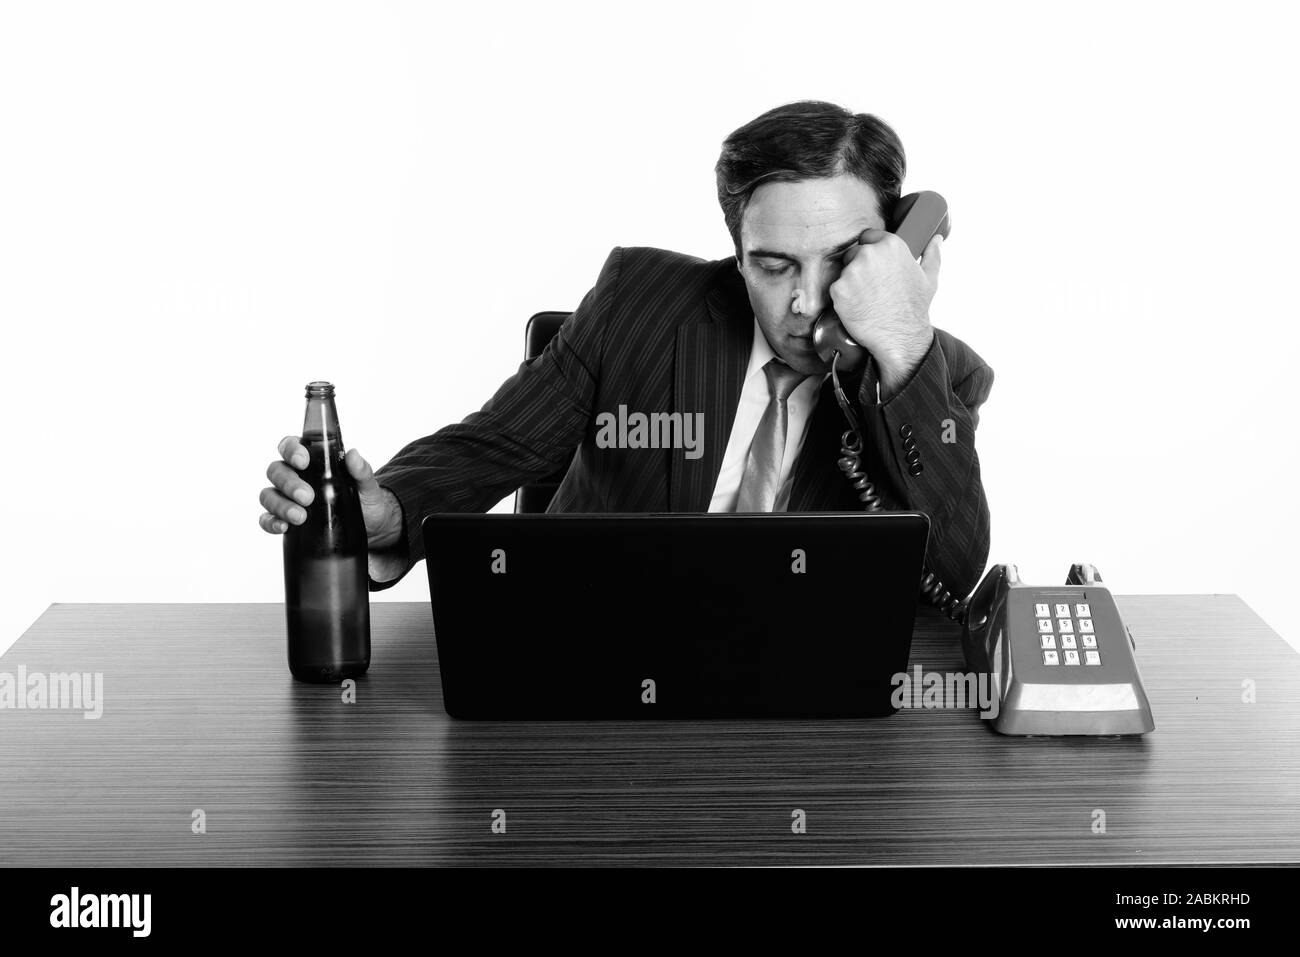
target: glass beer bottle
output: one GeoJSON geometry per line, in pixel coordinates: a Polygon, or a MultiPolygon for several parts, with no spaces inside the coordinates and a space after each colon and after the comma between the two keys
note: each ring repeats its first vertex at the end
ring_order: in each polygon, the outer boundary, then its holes
{"type": "Polygon", "coordinates": [[[344,462],[345,452],[335,408],[333,384],[313,381],[306,388],[307,405],[301,441],[310,455],[309,465],[299,474],[313,488],[313,499],[305,509],[307,520],[299,525],[290,524],[284,536],[285,599],[289,668],[295,679],[311,682],[334,682],[366,672],[370,661],[367,536],[357,487],[344,462]]]}

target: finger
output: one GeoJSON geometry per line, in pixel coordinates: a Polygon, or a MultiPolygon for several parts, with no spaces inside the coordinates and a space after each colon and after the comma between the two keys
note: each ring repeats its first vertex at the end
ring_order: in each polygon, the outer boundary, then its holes
{"type": "Polygon", "coordinates": [[[259,518],[259,525],[267,532],[273,534],[281,534],[287,531],[288,525],[282,520],[277,518],[271,512],[264,512],[259,518]]]}
{"type": "Polygon", "coordinates": [[[278,518],[291,524],[302,524],[306,519],[306,511],[289,499],[283,496],[275,488],[264,488],[259,497],[259,501],[263,508],[278,518]]]}
{"type": "Polygon", "coordinates": [[[309,454],[298,436],[287,436],[278,444],[277,449],[283,460],[298,469],[306,469],[310,461],[309,454]]]}
{"type": "Polygon", "coordinates": [[[937,285],[938,277],[941,265],[941,249],[943,238],[941,234],[936,234],[931,240],[923,254],[920,265],[923,271],[932,285],[937,285]]]}
{"type": "Polygon", "coordinates": [[[869,228],[859,235],[857,244],[849,247],[841,256],[842,266],[847,267],[859,253],[862,246],[875,244],[885,239],[890,234],[883,229],[869,228]]]}
{"type": "Polygon", "coordinates": [[[284,462],[272,462],[267,469],[267,478],[279,492],[294,499],[301,505],[309,505],[314,497],[313,489],[308,483],[302,480],[297,472],[284,462]]]}
{"type": "Polygon", "coordinates": [[[369,497],[376,495],[379,491],[379,485],[370,465],[362,456],[356,448],[348,451],[345,456],[345,462],[350,473],[356,481],[359,494],[369,497]]]}

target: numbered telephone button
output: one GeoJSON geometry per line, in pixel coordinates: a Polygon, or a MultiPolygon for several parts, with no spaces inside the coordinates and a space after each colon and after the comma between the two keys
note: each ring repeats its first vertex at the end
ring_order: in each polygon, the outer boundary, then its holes
{"type": "Polygon", "coordinates": [[[1054,650],[1043,650],[1043,661],[1045,665],[1051,666],[1055,666],[1059,664],[1058,656],[1058,652],[1054,650]]]}
{"type": "Polygon", "coordinates": [[[1066,618],[1070,617],[1070,606],[1066,603],[1059,603],[1055,605],[1055,613],[1057,618],[1066,618]]]}
{"type": "Polygon", "coordinates": [[[1040,635],[1041,645],[1041,649],[1054,649],[1056,646],[1055,636],[1049,634],[1040,635]]]}
{"type": "Polygon", "coordinates": [[[1079,631],[1090,633],[1094,631],[1092,619],[1088,618],[1081,618],[1079,621],[1079,631]]]}
{"type": "Polygon", "coordinates": [[[1070,634],[1062,635],[1061,642],[1061,647],[1064,649],[1074,649],[1077,647],[1075,635],[1070,634]]]}
{"type": "Polygon", "coordinates": [[[1064,659],[1067,666],[1075,665],[1076,667],[1080,663],[1078,651],[1076,650],[1068,650],[1064,652],[1064,659]]]}
{"type": "Polygon", "coordinates": [[[1035,605],[1036,618],[1046,618],[1051,617],[1048,604],[1044,603],[1039,603],[1035,605]]]}
{"type": "Polygon", "coordinates": [[[1073,632],[1073,623],[1071,619],[1067,618],[1058,619],[1058,632],[1065,633],[1073,632]]]}
{"type": "Polygon", "coordinates": [[[1085,618],[1091,618],[1090,606],[1086,603],[1079,603],[1075,605],[1076,611],[1076,617],[1085,618]]]}
{"type": "Polygon", "coordinates": [[[1038,630],[1040,634],[1049,634],[1053,632],[1052,623],[1050,619],[1038,619],[1038,630]]]}
{"type": "Polygon", "coordinates": [[[1082,644],[1085,649],[1093,649],[1097,648],[1097,640],[1095,635],[1091,634],[1085,634],[1081,636],[1082,644]]]}
{"type": "Polygon", "coordinates": [[[1087,666],[1098,666],[1101,664],[1099,652],[1094,650],[1088,650],[1084,652],[1087,666]]]}

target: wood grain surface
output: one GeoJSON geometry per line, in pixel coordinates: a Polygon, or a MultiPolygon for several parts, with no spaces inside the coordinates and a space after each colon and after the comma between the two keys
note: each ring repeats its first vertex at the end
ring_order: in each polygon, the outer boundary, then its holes
{"type": "MultiPolygon", "coordinates": [[[[1126,864],[1300,861],[1300,658],[1236,596],[1116,596],[1131,629],[1157,723],[1154,733],[1139,739],[1014,739],[992,733],[973,711],[906,711],[884,719],[845,721],[562,723],[466,723],[444,715],[428,605],[373,602],[373,664],[349,705],[338,688],[295,683],[287,671],[282,605],[275,604],[53,605],[0,661],[0,672],[103,672],[104,712],[98,721],[71,710],[0,710],[0,865],[858,864],[1126,864]],[[806,812],[807,833],[791,833],[793,810],[806,812]],[[191,833],[193,810],[206,813],[206,834],[191,833]],[[505,810],[506,834],[492,833],[493,810],[505,810]],[[1244,679],[1256,682],[1256,703],[1242,702],[1244,679]],[[1097,809],[1105,811],[1105,834],[1092,832],[1097,809]]],[[[928,671],[964,670],[956,628],[926,610],[918,621],[911,660],[928,671]]]]}

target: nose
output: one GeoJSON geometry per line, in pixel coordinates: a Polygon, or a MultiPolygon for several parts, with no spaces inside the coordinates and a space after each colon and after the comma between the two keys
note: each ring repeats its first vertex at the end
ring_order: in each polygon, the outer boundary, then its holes
{"type": "Polygon", "coordinates": [[[826,307],[828,297],[829,281],[827,276],[810,274],[804,278],[794,292],[792,310],[797,315],[802,315],[817,318],[826,307]]]}

